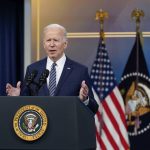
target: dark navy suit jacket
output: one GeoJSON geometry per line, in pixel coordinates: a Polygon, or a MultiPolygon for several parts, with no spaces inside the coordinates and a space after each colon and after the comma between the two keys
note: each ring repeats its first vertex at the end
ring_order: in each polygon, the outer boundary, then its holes
{"type": "MultiPolygon", "coordinates": [[[[89,102],[88,106],[95,114],[98,108],[98,105],[94,99],[94,97],[91,88],[90,79],[88,73],[88,68],[72,60],[67,57],[66,60],[61,76],[56,89],[54,97],[55,96],[79,96],[79,92],[81,87],[82,80],[83,81],[84,79],[89,88],[89,102]]],[[[34,81],[38,83],[39,78],[42,73],[46,68],[47,58],[45,58],[32,64],[28,66],[26,71],[26,75],[34,71],[32,70],[36,70],[39,72],[34,80],[34,81]]],[[[44,83],[42,87],[39,90],[36,95],[43,96],[47,96],[49,95],[49,91],[47,85],[47,83],[44,83]]],[[[31,93],[30,89],[26,86],[25,81],[21,90],[21,95],[26,96],[30,96],[31,94],[31,93]]],[[[34,85],[31,85],[31,89],[35,89],[34,85]]]]}

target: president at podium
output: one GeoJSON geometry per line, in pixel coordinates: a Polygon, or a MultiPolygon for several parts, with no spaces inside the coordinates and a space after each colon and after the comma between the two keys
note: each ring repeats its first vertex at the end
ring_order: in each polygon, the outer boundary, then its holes
{"type": "Polygon", "coordinates": [[[25,96],[79,96],[80,100],[91,109],[93,113],[96,113],[98,109],[98,105],[94,99],[94,97],[91,89],[90,80],[87,67],[84,66],[72,60],[66,56],[64,52],[67,47],[68,43],[67,37],[67,33],[66,29],[62,26],[57,24],[51,24],[47,26],[46,26],[43,31],[43,46],[45,51],[47,55],[47,57],[32,64],[28,66],[26,72],[25,79],[22,85],[20,81],[18,82],[16,87],[14,87],[9,83],[7,83],[6,87],[6,91],[7,95],[12,96],[20,96],[18,95],[25,96]]]}

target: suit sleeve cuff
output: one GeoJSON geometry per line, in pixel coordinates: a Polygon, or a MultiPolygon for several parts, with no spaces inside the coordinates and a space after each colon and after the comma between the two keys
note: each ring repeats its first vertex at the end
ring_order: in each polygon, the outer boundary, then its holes
{"type": "Polygon", "coordinates": [[[83,103],[86,105],[90,104],[89,103],[89,96],[83,103]]]}

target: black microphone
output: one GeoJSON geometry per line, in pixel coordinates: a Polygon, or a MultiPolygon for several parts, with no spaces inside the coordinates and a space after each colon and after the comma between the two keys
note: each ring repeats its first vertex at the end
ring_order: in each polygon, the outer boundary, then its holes
{"type": "Polygon", "coordinates": [[[47,78],[49,74],[49,70],[45,69],[41,75],[39,79],[38,88],[37,90],[39,90],[44,83],[46,83],[46,78],[47,78]]]}
{"type": "Polygon", "coordinates": [[[26,87],[27,85],[29,87],[32,82],[34,85],[34,80],[38,73],[38,71],[37,70],[33,70],[30,74],[29,72],[25,79],[26,83],[26,87]]]}

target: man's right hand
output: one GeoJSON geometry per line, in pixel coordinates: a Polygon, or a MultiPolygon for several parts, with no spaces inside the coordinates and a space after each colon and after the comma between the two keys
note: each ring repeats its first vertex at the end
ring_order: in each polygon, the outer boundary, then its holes
{"type": "Polygon", "coordinates": [[[21,83],[22,82],[18,81],[16,87],[13,87],[11,84],[7,83],[6,86],[6,92],[8,96],[19,96],[20,95],[21,87],[20,89],[21,83]]]}

